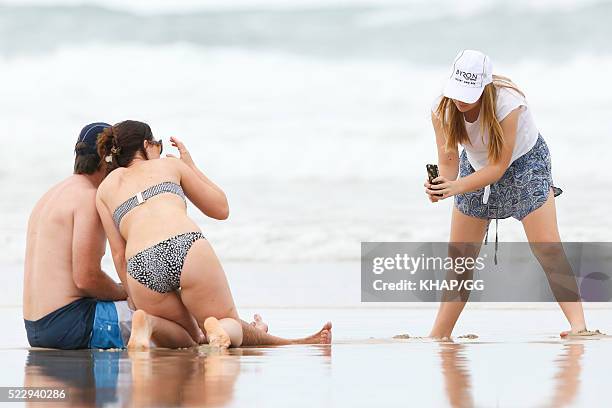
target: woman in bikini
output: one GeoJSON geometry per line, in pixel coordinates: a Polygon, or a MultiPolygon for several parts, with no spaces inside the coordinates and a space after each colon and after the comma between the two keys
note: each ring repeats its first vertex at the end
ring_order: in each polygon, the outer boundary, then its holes
{"type": "Polygon", "coordinates": [[[151,340],[156,346],[173,348],[188,347],[205,342],[217,347],[298,344],[325,344],[331,342],[331,323],[327,323],[317,334],[292,341],[267,334],[267,327],[257,318],[253,325],[239,319],[224,271],[213,249],[198,227],[187,214],[186,207],[187,198],[207,216],[222,220],[228,217],[229,212],[227,199],[223,191],[199,170],[182,142],[171,137],[172,145],[179,150],[180,158],[172,157],[161,159],[162,142],[155,140],[149,125],[135,121],[125,121],[104,130],[98,137],[98,151],[107,167],[108,175],[99,187],[97,195],[97,208],[109,241],[116,270],[137,310],[133,315],[132,334],[127,348],[148,348],[151,340]]]}
{"type": "MultiPolygon", "coordinates": [[[[562,191],[553,185],[550,152],[533,119],[530,108],[522,92],[508,78],[493,75],[491,59],[479,51],[463,50],[456,58],[442,95],[435,99],[431,116],[436,138],[440,176],[431,183],[425,181],[425,192],[432,203],[454,196],[455,203],[452,213],[450,241],[455,246],[464,243],[475,243],[471,248],[477,255],[491,220],[512,217],[521,221],[534,255],[542,265],[558,262],[570,268],[562,247],[556,219],[555,198],[562,191]],[[460,156],[458,150],[458,145],[464,146],[460,156]]],[[[436,338],[449,338],[465,304],[465,297],[461,301],[442,302],[430,336],[436,338]]],[[[559,304],[570,325],[570,330],[562,332],[560,336],[592,336],[599,332],[587,331],[580,297],[561,300],[559,304]]]]}

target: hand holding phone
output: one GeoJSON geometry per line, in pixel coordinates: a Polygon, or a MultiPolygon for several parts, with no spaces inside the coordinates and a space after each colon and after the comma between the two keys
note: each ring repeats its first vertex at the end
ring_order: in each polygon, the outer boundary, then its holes
{"type": "MultiPolygon", "coordinates": [[[[426,167],[428,178],[430,184],[439,184],[432,181],[439,176],[439,170],[437,165],[435,164],[427,164],[426,167]]],[[[435,194],[435,196],[439,197],[443,196],[443,194],[435,194]]]]}

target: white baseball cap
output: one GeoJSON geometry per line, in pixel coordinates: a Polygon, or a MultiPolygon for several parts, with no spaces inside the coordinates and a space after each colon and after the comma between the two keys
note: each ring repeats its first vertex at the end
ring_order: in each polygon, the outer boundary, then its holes
{"type": "Polygon", "coordinates": [[[449,98],[457,100],[466,103],[475,103],[481,96],[485,86],[493,82],[493,66],[490,58],[486,55],[479,51],[473,50],[464,50],[459,52],[453,63],[452,70],[450,75],[444,87],[443,95],[449,98]]]}

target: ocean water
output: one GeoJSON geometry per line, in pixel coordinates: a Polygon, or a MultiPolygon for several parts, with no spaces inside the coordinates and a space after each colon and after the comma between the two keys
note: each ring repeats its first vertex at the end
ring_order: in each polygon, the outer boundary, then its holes
{"type": "MultiPolygon", "coordinates": [[[[224,262],[285,264],[359,261],[360,241],[442,241],[448,238],[451,201],[430,205],[422,190],[426,163],[437,160],[429,111],[458,49],[480,48],[492,57],[496,72],[510,76],[526,93],[540,130],[552,150],[554,182],[566,191],[557,201],[561,237],[569,241],[607,241],[612,221],[606,215],[612,193],[608,187],[605,153],[612,148],[610,112],[612,99],[607,78],[612,69],[611,1],[477,2],[467,4],[448,1],[186,1],[55,1],[0,1],[0,124],[0,164],[0,266],[11,275],[2,277],[8,290],[19,287],[26,225],[31,208],[46,189],[71,173],[75,138],[83,124],[100,120],[114,123],[129,118],[147,121],[158,138],[181,137],[205,173],[227,190],[232,214],[226,222],[210,221],[189,208],[224,262]]],[[[500,241],[525,240],[520,223],[508,220],[500,222],[500,241]]],[[[312,304],[326,304],[314,294],[312,304]]]]}

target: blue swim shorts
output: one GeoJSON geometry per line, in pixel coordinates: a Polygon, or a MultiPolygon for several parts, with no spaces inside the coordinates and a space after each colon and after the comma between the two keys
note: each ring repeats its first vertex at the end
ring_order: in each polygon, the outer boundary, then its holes
{"type": "Polygon", "coordinates": [[[96,308],[93,324],[91,338],[89,344],[89,348],[94,349],[100,349],[123,348],[127,346],[131,331],[131,323],[133,311],[129,307],[126,301],[113,302],[109,301],[97,301],[96,308]]]}
{"type": "MultiPolygon", "coordinates": [[[[456,208],[466,215],[483,219],[502,219],[511,217],[520,220],[543,205],[547,199],[552,187],[555,196],[561,194],[562,190],[554,186],[551,171],[551,159],[548,147],[543,137],[539,135],[536,143],[532,149],[515,160],[508,168],[500,179],[492,185],[487,205],[483,203],[484,188],[475,191],[457,195],[453,198],[456,208]]],[[[460,156],[460,177],[465,177],[475,172],[468,160],[464,149],[460,156]]]]}
{"type": "Polygon", "coordinates": [[[121,348],[126,347],[130,335],[132,312],[126,301],[112,302],[100,301],[90,298],[80,298],[58,309],[35,321],[24,320],[28,341],[32,347],[54,348],[67,350],[72,349],[84,349],[91,348],[98,349],[121,348]]]}

